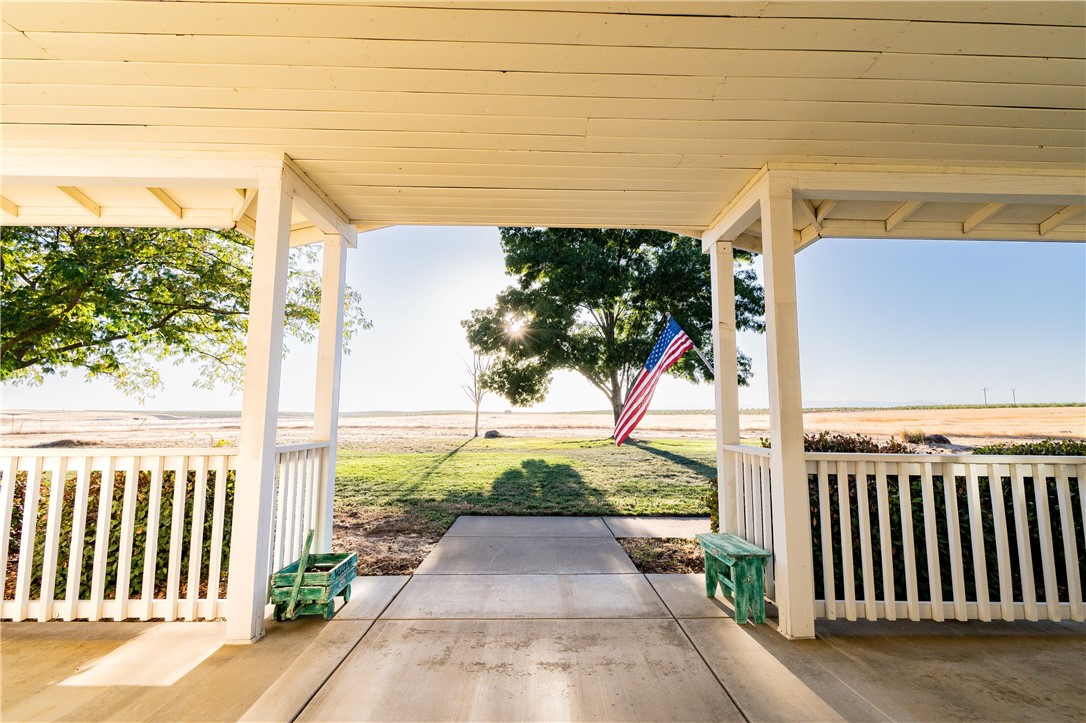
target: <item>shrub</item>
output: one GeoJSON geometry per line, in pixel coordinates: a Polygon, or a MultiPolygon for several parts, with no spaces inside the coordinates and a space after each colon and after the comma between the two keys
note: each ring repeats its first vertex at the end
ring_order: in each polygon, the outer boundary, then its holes
{"type": "Polygon", "coordinates": [[[923,430],[913,430],[903,429],[901,433],[902,441],[913,444],[925,444],[925,436],[923,430]]]}
{"type": "Polygon", "coordinates": [[[1045,439],[1040,441],[1017,444],[1000,444],[978,447],[973,450],[973,454],[986,455],[1033,455],[1056,456],[1086,456],[1086,440],[1062,439],[1045,439]]]}
{"type": "MultiPolygon", "coordinates": [[[[884,443],[880,443],[871,438],[861,434],[854,435],[832,434],[828,432],[822,432],[817,434],[808,434],[804,436],[804,451],[809,452],[844,453],[881,453],[892,454],[911,453],[911,448],[893,438],[884,443]]],[[[766,438],[760,438],[759,442],[763,448],[771,448],[770,440],[766,438]]]]}
{"type": "Polygon", "coordinates": [[[720,530],[718,489],[715,483],[711,490],[703,499],[709,511],[711,532],[718,534],[720,530]]]}

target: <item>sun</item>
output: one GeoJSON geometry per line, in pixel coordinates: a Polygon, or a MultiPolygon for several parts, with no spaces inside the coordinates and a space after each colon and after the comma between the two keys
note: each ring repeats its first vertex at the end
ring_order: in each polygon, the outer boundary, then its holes
{"type": "Polygon", "coordinates": [[[523,336],[527,330],[527,320],[521,317],[511,315],[505,318],[505,333],[509,336],[518,338],[523,336]]]}

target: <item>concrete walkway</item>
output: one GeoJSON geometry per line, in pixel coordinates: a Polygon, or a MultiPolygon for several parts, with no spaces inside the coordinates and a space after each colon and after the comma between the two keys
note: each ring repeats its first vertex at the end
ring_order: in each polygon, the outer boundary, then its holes
{"type": "Polygon", "coordinates": [[[636,572],[613,536],[694,533],[706,521],[614,518],[461,518],[413,576],[356,579],[351,600],[330,623],[317,618],[268,626],[267,638],[253,646],[221,647],[221,623],[25,623],[0,625],[0,718],[7,720],[90,720],[529,721],[880,720],[1002,719],[1079,720],[1086,716],[1083,681],[1086,664],[1086,625],[1065,623],[818,623],[819,640],[787,642],[769,626],[737,625],[722,602],[705,598],[702,575],[642,575],[636,572]]]}
{"type": "MultiPolygon", "coordinates": [[[[611,518],[461,517],[299,714],[301,721],[500,721],[917,720],[960,718],[1080,719],[1086,711],[1081,688],[1086,627],[1070,625],[851,623],[820,624],[817,641],[787,642],[769,626],[738,626],[723,603],[705,598],[702,575],[642,575],[637,573],[614,536],[688,536],[707,530],[708,520],[611,518]]],[[[289,714],[289,707],[267,713],[289,714]]]]}

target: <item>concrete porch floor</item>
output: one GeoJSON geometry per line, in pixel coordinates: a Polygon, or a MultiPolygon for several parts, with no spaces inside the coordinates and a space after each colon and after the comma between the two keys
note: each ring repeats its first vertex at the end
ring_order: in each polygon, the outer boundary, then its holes
{"type": "Polygon", "coordinates": [[[701,531],[703,521],[461,517],[414,576],[356,579],[351,602],[330,622],[314,618],[279,625],[269,620],[266,638],[254,646],[223,647],[221,623],[25,623],[0,625],[0,717],[5,720],[234,720],[275,721],[452,720],[939,720],[950,719],[1081,720],[1086,714],[1086,625],[1067,623],[819,623],[817,640],[788,642],[768,626],[737,625],[722,602],[705,599],[701,575],[642,575],[634,570],[613,535],[677,536],[701,531]]]}

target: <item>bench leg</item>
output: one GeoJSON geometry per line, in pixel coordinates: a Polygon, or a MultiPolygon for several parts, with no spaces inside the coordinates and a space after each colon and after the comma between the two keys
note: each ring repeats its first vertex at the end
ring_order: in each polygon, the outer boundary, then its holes
{"type": "Polygon", "coordinates": [[[704,563],[705,573],[706,595],[709,598],[714,597],[718,584],[718,577],[717,563],[716,559],[706,554],[704,563]]]}
{"type": "Polygon", "coordinates": [[[765,623],[764,589],[763,561],[755,557],[738,562],[735,566],[735,595],[736,621],[741,624],[746,622],[749,616],[755,624],[761,624],[765,623]]]}
{"type": "Polygon", "coordinates": [[[732,568],[734,588],[734,595],[733,599],[735,608],[736,621],[739,625],[747,622],[748,612],[750,604],[750,594],[749,587],[747,583],[749,560],[736,561],[732,568]]]}

